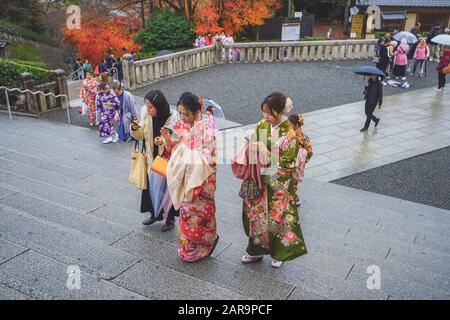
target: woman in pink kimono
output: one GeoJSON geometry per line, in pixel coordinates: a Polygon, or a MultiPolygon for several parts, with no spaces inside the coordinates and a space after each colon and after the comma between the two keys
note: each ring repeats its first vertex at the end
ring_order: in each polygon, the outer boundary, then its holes
{"type": "Polygon", "coordinates": [[[209,118],[202,116],[202,106],[201,99],[189,92],[181,95],[177,107],[180,118],[173,126],[173,136],[169,134],[168,130],[164,129],[160,132],[171,153],[167,168],[167,179],[169,191],[175,209],[180,208],[179,227],[179,238],[178,253],[183,262],[192,262],[200,260],[212,253],[219,239],[216,232],[215,205],[214,195],[216,187],[216,140],[215,131],[210,122],[209,118]]]}
{"type": "Polygon", "coordinates": [[[98,82],[94,79],[92,75],[92,71],[86,71],[86,79],[83,80],[81,87],[80,97],[85,104],[87,105],[88,109],[88,117],[90,126],[94,126],[96,123],[96,103],[95,103],[97,91],[99,86],[98,82]]]}

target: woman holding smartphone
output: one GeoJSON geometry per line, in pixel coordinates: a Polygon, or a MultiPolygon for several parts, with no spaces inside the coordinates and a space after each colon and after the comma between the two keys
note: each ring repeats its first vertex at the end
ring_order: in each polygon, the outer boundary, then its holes
{"type": "MultiPolygon", "coordinates": [[[[131,121],[131,128],[130,132],[132,137],[137,140],[145,140],[145,145],[147,152],[147,162],[150,167],[154,160],[158,155],[166,159],[170,158],[170,154],[165,146],[165,141],[161,136],[162,127],[170,127],[172,116],[169,104],[161,91],[157,90],[151,90],[144,98],[147,109],[147,113],[139,124],[136,120],[131,121]]],[[[162,229],[163,232],[171,230],[175,224],[175,215],[178,215],[172,204],[167,212],[163,209],[159,212],[155,212],[153,206],[150,192],[150,188],[142,191],[141,206],[141,212],[149,212],[151,216],[143,221],[143,225],[150,225],[158,221],[165,220],[162,229]]],[[[147,183],[148,187],[151,184],[147,183]]],[[[164,197],[169,199],[171,197],[164,197]]]]}

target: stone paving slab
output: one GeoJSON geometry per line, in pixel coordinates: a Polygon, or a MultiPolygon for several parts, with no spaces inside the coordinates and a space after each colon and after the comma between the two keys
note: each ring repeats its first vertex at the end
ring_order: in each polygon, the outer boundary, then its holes
{"type": "Polygon", "coordinates": [[[0,234],[2,238],[14,243],[31,249],[68,265],[79,265],[81,269],[89,273],[97,275],[105,279],[110,279],[115,277],[136,263],[138,259],[130,255],[110,247],[102,243],[77,233],[67,228],[57,226],[49,222],[43,223],[35,218],[26,216],[14,209],[6,208],[0,204],[0,234]],[[14,224],[15,228],[11,228],[14,224]]]}
{"type": "Polygon", "coordinates": [[[0,284],[13,289],[32,298],[42,300],[56,299],[95,300],[103,299],[108,300],[142,300],[146,297],[124,289],[100,279],[98,279],[82,271],[80,277],[81,289],[70,289],[66,286],[68,277],[67,270],[68,266],[35,252],[30,251],[0,266],[0,284]]]}
{"type": "Polygon", "coordinates": [[[6,287],[2,285],[0,285],[0,296],[2,300],[32,300],[31,298],[11,288],[6,287]]]}
{"type": "Polygon", "coordinates": [[[185,263],[180,260],[176,253],[176,246],[160,240],[155,241],[155,238],[138,233],[134,233],[117,242],[113,247],[128,252],[137,256],[144,257],[165,267],[184,273],[238,293],[243,296],[253,299],[286,299],[293,287],[283,282],[278,281],[262,275],[258,275],[244,268],[230,265],[226,262],[219,262],[214,259],[207,259],[194,263],[185,263]],[[161,246],[167,248],[161,251],[161,246]]]}
{"type": "Polygon", "coordinates": [[[112,281],[114,283],[151,299],[178,300],[216,300],[214,299],[227,300],[246,299],[246,298],[234,292],[212,284],[197,278],[158,265],[147,259],[144,259],[121,275],[112,281]]]}
{"type": "Polygon", "coordinates": [[[28,250],[28,249],[10,242],[2,239],[0,239],[0,265],[17,256],[23,253],[28,250]]]}
{"type": "Polygon", "coordinates": [[[0,204],[26,212],[34,216],[81,232],[93,238],[103,241],[107,244],[111,244],[131,232],[131,230],[109,221],[101,220],[94,216],[76,212],[35,198],[18,193],[4,200],[0,201],[0,204]]]}

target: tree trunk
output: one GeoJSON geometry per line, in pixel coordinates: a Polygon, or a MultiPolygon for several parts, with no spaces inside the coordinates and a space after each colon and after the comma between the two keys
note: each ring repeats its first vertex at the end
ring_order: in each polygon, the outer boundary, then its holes
{"type": "Polygon", "coordinates": [[[344,14],[344,31],[348,36],[349,32],[349,17],[350,13],[349,12],[352,0],[347,0],[347,1],[344,14]]]}
{"type": "Polygon", "coordinates": [[[142,28],[145,28],[145,12],[144,1],[146,0],[142,0],[140,1],[141,5],[141,14],[142,24],[142,28]]]}

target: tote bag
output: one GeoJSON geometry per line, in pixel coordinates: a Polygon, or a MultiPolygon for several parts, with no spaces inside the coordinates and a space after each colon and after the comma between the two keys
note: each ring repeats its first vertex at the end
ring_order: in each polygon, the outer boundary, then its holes
{"type": "Polygon", "coordinates": [[[143,190],[147,190],[147,158],[145,144],[145,140],[143,140],[142,143],[141,151],[139,151],[139,141],[136,141],[134,149],[131,152],[131,158],[130,169],[129,182],[131,183],[139,189],[143,190]]]}

